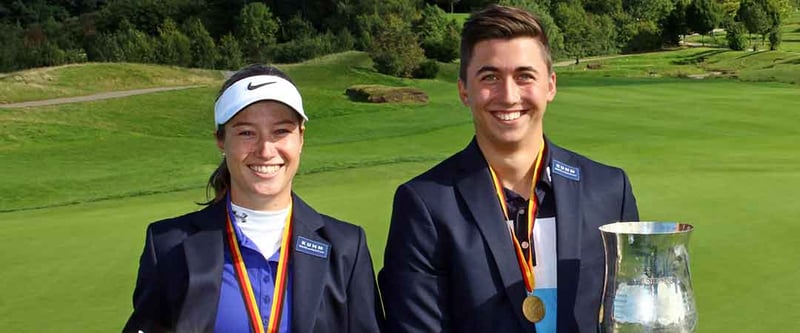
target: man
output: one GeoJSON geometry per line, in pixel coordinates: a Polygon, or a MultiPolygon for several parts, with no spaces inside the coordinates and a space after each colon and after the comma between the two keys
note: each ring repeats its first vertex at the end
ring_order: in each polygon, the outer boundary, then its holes
{"type": "Polygon", "coordinates": [[[378,277],[390,332],[597,332],[604,275],[604,253],[599,226],[616,221],[638,220],[638,213],[628,178],[622,170],[600,164],[558,146],[544,138],[542,122],[547,105],[556,95],[556,77],[551,68],[548,40],[537,18],[521,9],[493,5],[472,15],[464,25],[461,43],[461,66],[458,90],[462,102],[471,109],[476,135],[466,148],[423,174],[400,186],[396,191],[384,265],[378,277]]]}

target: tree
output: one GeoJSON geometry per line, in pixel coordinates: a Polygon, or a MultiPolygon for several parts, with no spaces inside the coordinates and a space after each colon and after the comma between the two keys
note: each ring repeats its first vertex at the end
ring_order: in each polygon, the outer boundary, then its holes
{"type": "Polygon", "coordinates": [[[447,18],[446,13],[439,7],[432,5],[426,5],[421,12],[420,19],[414,23],[413,29],[420,41],[426,57],[430,59],[435,59],[442,62],[450,62],[459,57],[458,56],[460,41],[459,29],[455,21],[447,18]]]}
{"type": "Polygon", "coordinates": [[[278,23],[273,16],[269,8],[262,3],[256,2],[245,5],[242,9],[239,19],[239,31],[238,38],[242,45],[244,53],[249,61],[258,62],[266,62],[269,50],[276,42],[276,34],[279,28],[278,23]]]}
{"type": "MultiPolygon", "coordinates": [[[[743,0],[737,13],[736,19],[744,24],[749,33],[762,34],[762,45],[766,35],[770,30],[774,23],[767,11],[768,9],[765,0],[743,0]]],[[[755,44],[752,49],[756,49],[755,44]]]]}
{"type": "Polygon", "coordinates": [[[673,0],[622,0],[622,5],[623,11],[629,14],[634,20],[639,21],[659,22],[666,18],[674,6],[673,0]]]}
{"type": "Polygon", "coordinates": [[[782,37],[781,35],[781,31],[778,27],[778,29],[772,29],[769,33],[769,40],[770,50],[772,51],[777,50],[780,45],[782,37]]]}
{"type": "Polygon", "coordinates": [[[243,66],[244,62],[244,57],[239,43],[232,34],[226,34],[220,38],[218,45],[218,52],[217,50],[218,57],[216,63],[216,69],[237,70],[243,66]]]}
{"type": "Polygon", "coordinates": [[[622,0],[584,0],[582,1],[584,9],[589,13],[598,14],[612,15],[622,11],[622,0]]]}
{"type": "Polygon", "coordinates": [[[686,17],[688,28],[703,35],[704,35],[711,31],[716,27],[720,20],[721,14],[721,10],[713,0],[692,0],[686,10],[686,17]]]}
{"type": "Polygon", "coordinates": [[[449,6],[449,12],[452,14],[454,11],[454,6],[455,4],[460,2],[462,0],[437,0],[437,3],[450,5],[449,6]]]}
{"type": "Polygon", "coordinates": [[[665,44],[670,45],[678,46],[685,35],[689,33],[689,27],[687,23],[687,9],[688,3],[684,0],[679,0],[675,2],[675,7],[666,18],[662,25],[662,39],[665,44]]]}
{"type": "Polygon", "coordinates": [[[292,40],[307,39],[311,38],[318,33],[317,32],[312,24],[306,20],[304,20],[298,13],[280,25],[281,42],[287,42],[292,40]]]}
{"type": "Polygon", "coordinates": [[[745,35],[746,29],[742,22],[733,22],[729,23],[726,27],[726,39],[728,43],[728,47],[732,50],[740,51],[744,50],[748,46],[746,45],[747,41],[745,35]]]}
{"type": "Polygon", "coordinates": [[[558,26],[562,28],[564,46],[564,50],[567,55],[575,59],[575,63],[579,64],[579,59],[585,57],[589,51],[591,41],[589,36],[591,27],[589,26],[588,17],[582,6],[578,1],[573,0],[566,2],[561,2],[555,5],[553,12],[553,17],[558,26]]]}
{"type": "Polygon", "coordinates": [[[537,16],[540,20],[544,30],[547,34],[550,46],[552,58],[558,58],[564,51],[564,38],[560,28],[555,22],[548,9],[549,1],[546,7],[543,0],[541,3],[534,0],[500,0],[499,3],[505,5],[513,6],[525,9],[537,16]]]}
{"type": "Polygon", "coordinates": [[[151,37],[138,29],[126,20],[120,23],[120,30],[114,34],[114,38],[119,50],[122,54],[122,60],[127,62],[148,63],[156,62],[160,59],[156,59],[156,46],[157,42],[151,37]]]}
{"type": "Polygon", "coordinates": [[[392,14],[382,15],[382,24],[378,25],[373,38],[371,48],[369,53],[375,68],[378,72],[390,75],[402,77],[411,77],[413,72],[425,59],[423,50],[419,47],[416,36],[413,32],[409,23],[398,16],[392,14]]]}
{"type": "Polygon", "coordinates": [[[8,72],[17,70],[22,68],[20,58],[24,57],[23,50],[25,50],[23,40],[22,29],[19,24],[0,24],[0,45],[4,45],[0,49],[0,72],[8,72]]]}
{"type": "Polygon", "coordinates": [[[200,20],[195,18],[186,21],[183,26],[183,31],[190,41],[190,53],[192,57],[191,66],[201,68],[214,68],[215,63],[217,56],[217,52],[215,42],[200,20]]]}
{"type": "Polygon", "coordinates": [[[159,63],[188,67],[192,64],[191,43],[188,37],[178,30],[177,24],[173,20],[168,18],[164,22],[159,28],[158,44],[157,51],[157,59],[159,63]]]}

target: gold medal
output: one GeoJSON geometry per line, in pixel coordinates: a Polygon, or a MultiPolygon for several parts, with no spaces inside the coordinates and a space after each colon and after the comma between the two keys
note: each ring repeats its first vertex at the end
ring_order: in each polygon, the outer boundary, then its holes
{"type": "Polygon", "coordinates": [[[545,314],[545,308],[544,304],[540,298],[533,295],[528,295],[524,300],[522,306],[522,310],[524,315],[527,320],[533,323],[540,322],[544,318],[545,314]]]}

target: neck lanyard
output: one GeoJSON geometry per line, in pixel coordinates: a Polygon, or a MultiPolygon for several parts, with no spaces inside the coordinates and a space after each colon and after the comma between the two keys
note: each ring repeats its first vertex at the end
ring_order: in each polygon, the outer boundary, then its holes
{"type": "MultiPolygon", "coordinates": [[[[515,252],[526,289],[527,295],[522,304],[522,310],[525,317],[530,321],[535,323],[541,321],[545,315],[545,310],[543,301],[533,294],[535,287],[535,275],[533,269],[533,257],[531,253],[533,243],[526,249],[528,252],[528,259],[526,260],[521,246],[510,224],[510,218],[502,184],[490,164],[489,168],[495,190],[503,212],[505,220],[508,221],[508,226],[510,235],[515,248],[515,252]]],[[[535,188],[537,183],[541,176],[543,157],[545,153],[545,144],[542,143],[535,162],[530,189],[530,194],[528,202],[528,212],[527,219],[528,225],[527,236],[531,237],[534,226],[538,205],[538,201],[535,194],[535,188]]]]}
{"type": "Polygon", "coordinates": [[[232,214],[230,192],[227,197],[227,212],[226,235],[233,261],[233,265],[235,269],[239,286],[243,296],[250,323],[254,333],[276,333],[279,329],[287,282],[288,265],[289,253],[291,252],[289,248],[291,233],[292,204],[290,201],[289,211],[286,219],[281,242],[277,273],[275,278],[275,282],[268,326],[265,332],[263,323],[246,268],[241,252],[233,224],[235,220],[232,214]]]}

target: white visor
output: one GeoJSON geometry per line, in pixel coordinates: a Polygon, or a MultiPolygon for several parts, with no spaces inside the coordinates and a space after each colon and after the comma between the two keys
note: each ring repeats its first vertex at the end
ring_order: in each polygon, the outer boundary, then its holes
{"type": "Polygon", "coordinates": [[[225,124],[241,110],[254,103],[260,101],[271,100],[280,102],[288,106],[298,113],[305,121],[309,121],[304,111],[300,94],[296,87],[290,82],[278,76],[264,75],[246,77],[238,81],[226,89],[218,99],[215,104],[215,123],[217,126],[225,124]]]}

